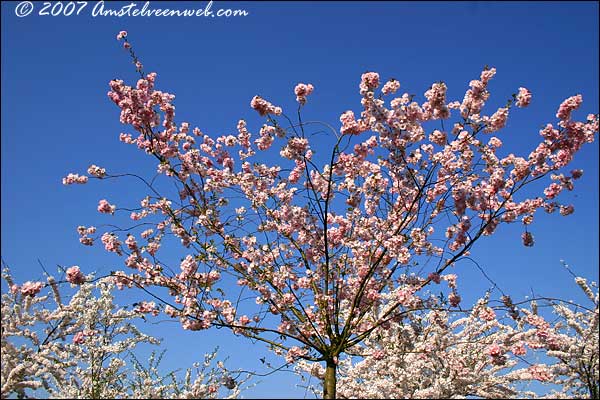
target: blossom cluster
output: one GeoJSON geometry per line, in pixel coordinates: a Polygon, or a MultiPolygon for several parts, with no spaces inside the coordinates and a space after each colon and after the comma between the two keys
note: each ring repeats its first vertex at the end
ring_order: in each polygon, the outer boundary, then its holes
{"type": "Polygon", "coordinates": [[[15,284],[8,268],[1,275],[11,288],[10,292],[2,294],[2,340],[1,397],[35,398],[43,393],[52,398],[235,398],[248,378],[225,368],[221,361],[208,370],[217,352],[206,353],[204,362],[186,370],[185,379],[178,379],[174,373],[165,374],[158,369],[159,358],[153,353],[146,367],[136,359],[132,351],[141,343],[160,344],[159,340],[140,332],[134,323],[143,313],[154,312],[154,305],[142,302],[136,310],[120,309],[114,301],[112,278],[102,278],[93,283],[86,283],[78,266],[66,270],[66,280],[79,286],[68,302],[63,301],[65,294],[54,277],[48,277],[46,284],[27,282],[20,286],[15,284]],[[47,286],[49,293],[41,295],[39,290],[31,291],[32,286],[47,286]]]}
{"type": "MultiPolygon", "coordinates": [[[[551,305],[555,314],[544,317],[538,314],[535,302],[509,318],[501,317],[502,307],[492,308],[488,297],[480,298],[472,309],[458,312],[445,309],[438,304],[436,308],[413,313],[404,321],[398,321],[378,330],[361,345],[349,350],[351,356],[342,359],[339,364],[338,395],[342,398],[459,398],[470,396],[481,398],[594,398],[598,390],[599,369],[598,328],[598,291],[583,278],[576,278],[576,282],[586,294],[592,307],[556,302],[551,305]],[[522,390],[533,381],[553,383],[553,387],[535,391],[522,390]]],[[[300,375],[307,374],[323,379],[325,371],[319,363],[302,361],[296,364],[296,370],[300,375]]],[[[312,386],[317,395],[323,394],[318,387],[312,386]]]]}

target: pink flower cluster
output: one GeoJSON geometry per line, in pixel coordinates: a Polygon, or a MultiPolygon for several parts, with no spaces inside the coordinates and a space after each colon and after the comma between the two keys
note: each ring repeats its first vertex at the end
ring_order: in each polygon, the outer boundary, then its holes
{"type": "Polygon", "coordinates": [[[486,350],[486,352],[489,356],[493,357],[497,357],[502,355],[503,354],[502,350],[498,344],[493,344],[489,346],[488,346],[486,350]]]}
{"type": "Polygon", "coordinates": [[[285,147],[280,151],[280,155],[285,158],[292,160],[300,160],[306,155],[308,148],[308,140],[305,138],[299,138],[295,137],[290,139],[285,147]]]}
{"type": "Polygon", "coordinates": [[[121,110],[120,121],[124,124],[130,124],[141,133],[135,141],[127,135],[121,135],[121,140],[131,143],[136,143],[138,147],[145,150],[153,146],[155,151],[163,151],[167,147],[164,142],[176,128],[173,122],[174,116],[173,95],[159,91],[153,89],[156,77],[156,73],[148,73],[145,78],[138,81],[135,88],[125,85],[122,80],[110,80],[110,89],[108,96],[121,110]],[[161,134],[151,140],[144,133],[144,129],[160,126],[161,118],[156,108],[160,109],[164,114],[163,126],[166,130],[161,134]]]}
{"type": "Polygon", "coordinates": [[[399,81],[394,79],[391,79],[385,83],[381,90],[384,95],[387,95],[395,93],[400,87],[400,83],[399,81]]]}
{"type": "Polygon", "coordinates": [[[292,346],[289,350],[285,358],[287,363],[292,363],[296,361],[299,358],[307,354],[309,352],[306,350],[296,346],[292,346]]]}
{"type": "Polygon", "coordinates": [[[529,233],[528,231],[523,233],[522,234],[521,236],[524,246],[531,247],[534,245],[534,240],[533,236],[530,231],[529,233]]]}
{"type": "Polygon", "coordinates": [[[117,37],[116,35],[117,40],[121,40],[126,37],[127,37],[127,32],[125,31],[120,31],[117,35],[117,37]]]}
{"type": "Polygon", "coordinates": [[[108,214],[114,214],[116,207],[115,205],[111,205],[107,200],[103,199],[99,201],[99,204],[97,208],[98,212],[108,214]]]}
{"type": "Polygon", "coordinates": [[[454,291],[450,293],[448,297],[448,300],[451,306],[456,307],[460,304],[461,300],[461,296],[456,293],[454,291]]]}
{"type": "Polygon", "coordinates": [[[438,130],[435,130],[430,134],[429,139],[431,142],[441,146],[445,145],[447,140],[446,133],[438,130]]]}
{"type": "Polygon", "coordinates": [[[447,119],[450,115],[449,110],[446,104],[446,95],[447,89],[446,85],[442,82],[443,83],[434,83],[430,89],[424,93],[428,101],[423,104],[423,111],[427,114],[427,118],[438,119],[447,119]]]}
{"type": "Polygon", "coordinates": [[[465,118],[474,115],[478,115],[489,97],[489,93],[486,88],[489,81],[495,74],[497,69],[492,68],[482,71],[480,79],[471,81],[469,85],[470,89],[466,92],[462,103],[460,106],[461,115],[465,118]]]}
{"type": "MultiPolygon", "coordinates": [[[[89,329],[85,329],[82,331],[80,331],[76,333],[73,337],[73,343],[78,345],[83,344],[85,343],[85,339],[86,337],[90,337],[97,336],[98,332],[94,330],[89,329]]],[[[93,343],[89,343],[89,345],[93,345],[93,343]]]]}
{"type": "Polygon", "coordinates": [[[516,106],[522,108],[526,107],[530,104],[532,96],[531,92],[526,88],[520,86],[518,94],[516,96],[516,106]]]}
{"type": "Polygon", "coordinates": [[[524,342],[520,342],[513,346],[511,350],[514,355],[519,356],[523,356],[527,354],[527,350],[524,342]]]}
{"type": "Polygon", "coordinates": [[[562,121],[566,121],[570,120],[572,111],[580,107],[583,101],[581,94],[576,96],[572,96],[563,101],[560,106],[557,112],[556,117],[562,120],[562,121]]]}
{"type": "Polygon", "coordinates": [[[105,245],[105,249],[110,252],[113,252],[119,255],[122,255],[121,244],[121,243],[115,235],[107,232],[102,235],[101,240],[104,245],[105,245]]]}
{"type": "Polygon", "coordinates": [[[85,277],[81,271],[80,270],[79,266],[72,266],[66,270],[66,280],[72,284],[79,285],[83,284],[85,281],[85,277]]]}
{"type": "Polygon", "coordinates": [[[87,173],[98,178],[104,178],[106,175],[106,170],[95,165],[92,165],[88,168],[87,173]]]}
{"type": "Polygon", "coordinates": [[[368,126],[364,122],[363,120],[356,121],[355,117],[353,112],[349,110],[343,113],[340,117],[340,122],[342,122],[342,126],[340,132],[343,134],[357,135],[367,130],[368,130],[368,126]]]}
{"type": "Polygon", "coordinates": [[[140,313],[150,313],[154,316],[158,315],[160,311],[159,310],[154,302],[147,302],[143,301],[136,304],[138,305],[133,310],[140,313]]]}
{"type": "Polygon", "coordinates": [[[431,279],[434,283],[439,284],[440,284],[441,280],[441,278],[440,274],[436,273],[431,273],[428,275],[428,279],[431,279]]]}
{"type": "Polygon", "coordinates": [[[21,287],[21,293],[26,296],[34,297],[35,295],[39,293],[44,286],[44,283],[40,282],[36,282],[26,281],[21,287]]]}
{"type": "Polygon", "coordinates": [[[62,181],[63,185],[78,184],[84,184],[88,182],[88,177],[84,175],[82,176],[81,176],[77,174],[69,173],[66,177],[62,179],[62,181]]]}
{"type": "Polygon", "coordinates": [[[552,377],[546,367],[541,365],[533,365],[529,367],[528,371],[530,372],[533,379],[538,380],[542,382],[546,382],[550,381],[552,377]]]}
{"type": "Polygon", "coordinates": [[[187,255],[180,265],[182,271],[179,276],[179,279],[184,280],[191,279],[197,271],[198,265],[193,256],[187,255]]]}
{"type": "Polygon", "coordinates": [[[359,86],[361,95],[365,95],[367,92],[371,92],[379,86],[379,74],[375,72],[367,72],[361,75],[361,82],[359,86]]]}
{"type": "Polygon", "coordinates": [[[508,108],[504,107],[505,108],[500,108],[490,117],[484,132],[490,133],[491,132],[495,132],[503,128],[506,124],[508,117],[508,108]]]}
{"type": "Polygon", "coordinates": [[[80,234],[80,238],[79,240],[81,244],[90,246],[93,245],[93,239],[88,236],[93,234],[96,232],[96,228],[92,226],[88,228],[84,226],[79,226],[77,229],[79,236],[80,234]]]}
{"type": "Polygon", "coordinates": [[[266,100],[259,96],[254,96],[250,104],[251,108],[257,111],[261,116],[265,116],[269,114],[280,115],[282,114],[282,109],[275,106],[266,100]]]}
{"type": "Polygon", "coordinates": [[[497,318],[495,312],[492,308],[488,307],[482,307],[479,311],[479,317],[484,320],[487,321],[492,321],[497,318]]]}
{"type": "Polygon", "coordinates": [[[85,341],[85,335],[83,331],[80,331],[75,334],[73,338],[73,343],[76,344],[83,344],[85,341]]]}
{"type": "Polygon", "coordinates": [[[303,105],[306,103],[306,96],[310,95],[313,92],[314,88],[312,84],[310,84],[298,83],[295,88],[294,91],[296,95],[296,101],[303,105]]]}

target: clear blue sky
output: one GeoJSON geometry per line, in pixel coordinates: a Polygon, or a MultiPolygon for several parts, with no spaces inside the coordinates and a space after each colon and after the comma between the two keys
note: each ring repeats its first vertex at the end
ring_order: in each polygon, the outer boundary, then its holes
{"type": "MultiPolygon", "coordinates": [[[[539,140],[539,126],[552,121],[562,99],[581,92],[585,101],[579,116],[598,112],[598,2],[590,2],[266,2],[217,2],[212,8],[247,9],[249,16],[234,18],[174,17],[91,17],[96,2],[90,1],[79,16],[39,16],[42,2],[34,2],[34,13],[19,19],[15,14],[16,2],[2,2],[1,253],[19,280],[42,279],[38,258],[53,272],[56,264],[81,266],[84,271],[120,269],[120,260],[97,247],[80,246],[75,228],[79,225],[99,225],[109,220],[95,212],[98,200],[105,197],[119,204],[138,190],[114,181],[66,187],[60,181],[69,172],[84,172],[93,162],[113,172],[132,172],[147,176],[154,170],[151,161],[117,140],[123,129],[118,120],[118,110],[106,95],[109,79],[120,78],[134,84],[135,75],[127,54],[115,40],[117,31],[126,30],[147,71],[158,72],[157,88],[176,94],[177,121],[185,120],[214,136],[234,132],[238,119],[246,118],[254,129],[260,122],[248,103],[256,93],[290,110],[294,103],[293,88],[297,82],[312,83],[316,89],[304,111],[305,119],[322,120],[338,127],[340,113],[348,109],[360,110],[359,77],[366,70],[378,71],[383,79],[398,78],[404,90],[421,96],[433,81],[446,81],[449,100],[461,100],[470,80],[477,79],[484,64],[496,67],[498,72],[491,84],[490,114],[522,85],[534,93],[530,108],[512,113],[509,125],[499,135],[510,151],[527,155],[539,140]]],[[[598,141],[582,150],[572,165],[585,171],[574,192],[565,193],[560,200],[575,204],[576,213],[568,217],[538,213],[532,230],[537,243],[532,249],[520,246],[521,225],[503,226],[496,235],[479,242],[472,256],[503,289],[520,299],[534,288],[537,293],[580,299],[569,275],[559,265],[564,258],[579,274],[598,281],[598,141]]],[[[165,323],[145,329],[165,339],[168,367],[187,366],[218,344],[231,367],[260,368],[259,357],[267,352],[262,346],[235,339],[227,332],[184,332],[177,324],[165,323]]],[[[294,388],[295,378],[287,372],[268,377],[245,395],[249,397],[303,397],[304,390],[294,388]]],[[[464,263],[456,270],[466,303],[490,285],[472,264],[464,263]]],[[[182,9],[205,6],[207,2],[150,2],[151,8],[182,9]]],[[[117,9],[129,2],[108,2],[104,6],[117,9]]]]}

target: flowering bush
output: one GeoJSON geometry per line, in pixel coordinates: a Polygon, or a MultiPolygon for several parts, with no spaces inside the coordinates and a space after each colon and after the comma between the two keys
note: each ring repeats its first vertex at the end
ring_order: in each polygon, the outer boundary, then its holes
{"type": "MultiPolygon", "coordinates": [[[[83,245],[93,245],[99,237],[106,250],[124,258],[124,264],[129,270],[114,273],[114,280],[118,287],[167,288],[171,299],[163,299],[162,309],[169,316],[178,319],[184,329],[203,330],[215,325],[263,342],[292,363],[301,359],[326,363],[324,397],[335,397],[337,359],[385,324],[402,320],[423,305],[422,290],[436,279],[446,279],[452,290],[448,297],[451,306],[457,307],[461,300],[453,285],[455,274],[442,274],[469,254],[470,249],[481,237],[493,235],[502,224],[522,222],[524,246],[534,246],[533,215],[538,211],[573,213],[573,206],[558,203],[556,199],[563,190],[571,190],[583,171],[566,169],[584,143],[592,143],[598,133],[598,115],[590,114],[582,122],[574,119],[574,113],[582,105],[580,94],[568,98],[559,107],[555,123],[545,125],[540,132],[541,142],[525,156],[503,153],[500,131],[505,128],[514,107],[526,107],[532,100],[531,92],[521,86],[505,106],[484,114],[484,105],[490,96],[489,81],[497,74],[494,68],[485,68],[478,79],[471,81],[462,101],[448,101],[444,82],[435,83],[424,93],[425,101],[420,104],[408,92],[385,101],[400,89],[400,81],[388,80],[378,92],[383,79],[374,71],[363,74],[359,86],[362,110],[358,116],[351,110],[341,113],[339,132],[325,124],[318,126],[301,122],[301,109],[316,88],[312,84],[300,83],[293,89],[298,102],[298,121],[292,121],[281,108],[258,95],[251,99],[250,105],[265,120],[254,139],[245,119],[237,122],[237,133],[213,137],[186,122],[176,123],[174,95],[156,89],[157,73],[146,74],[124,31],[118,37],[130,53],[140,78],[132,87],[121,80],[111,80],[108,96],[120,109],[120,120],[131,131],[120,134],[120,140],[157,159],[157,172],[172,183],[178,191],[166,194],[141,177],[149,194],[140,200],[137,208],[124,208],[105,199],[99,200],[98,211],[113,218],[128,209],[129,218],[139,224],[126,230],[128,238],[120,236],[125,230],[113,229],[93,237],[89,228],[79,227],[83,245]],[[174,268],[156,258],[167,236],[176,236],[184,251],[180,265],[174,268]],[[255,294],[250,298],[231,292],[230,276],[241,290],[255,294]],[[282,157],[273,163],[268,152],[282,157]],[[323,125],[330,133],[320,137],[323,125]],[[543,183],[545,189],[533,189],[543,183]]],[[[121,176],[96,166],[90,175],[98,180],[121,176]]],[[[84,183],[79,175],[65,178],[65,183],[84,183]]]]}
{"type": "Polygon", "coordinates": [[[152,355],[147,368],[135,358],[132,352],[140,343],[159,344],[159,340],[140,332],[133,322],[140,320],[144,313],[153,312],[147,302],[133,310],[118,307],[113,300],[114,285],[109,278],[99,279],[92,283],[92,277],[88,276],[85,284],[77,266],[67,269],[67,280],[80,285],[69,301],[64,302],[55,279],[49,275],[46,284],[39,282],[15,285],[8,269],[3,270],[2,277],[9,287],[9,291],[2,294],[1,379],[1,398],[16,395],[20,398],[38,397],[43,392],[51,398],[198,398],[237,397],[246,378],[239,379],[241,374],[228,371],[221,362],[209,370],[216,353],[207,354],[203,365],[197,364],[195,373],[189,368],[183,381],[174,374],[161,375],[157,369],[159,360],[152,355]],[[46,286],[50,293],[40,295],[41,290],[46,286]],[[126,363],[129,358],[134,366],[126,363]]]}
{"type": "MultiPolygon", "coordinates": [[[[503,305],[492,308],[487,297],[480,299],[471,310],[451,311],[432,298],[432,303],[439,303],[431,309],[410,314],[407,319],[378,328],[364,343],[350,350],[356,357],[347,357],[339,361],[338,397],[345,398],[463,398],[470,396],[483,398],[598,398],[599,379],[598,291],[594,294],[586,280],[578,277],[575,281],[590,299],[591,307],[553,300],[549,302],[555,314],[545,318],[539,315],[536,301],[530,301],[530,308],[518,309],[507,296],[503,298],[503,305]],[[526,390],[532,381],[552,383],[552,390],[548,389],[526,390]]],[[[317,363],[302,361],[295,367],[299,373],[305,372],[322,379],[326,370],[317,363]]],[[[320,388],[311,387],[319,395],[320,388]]]]}

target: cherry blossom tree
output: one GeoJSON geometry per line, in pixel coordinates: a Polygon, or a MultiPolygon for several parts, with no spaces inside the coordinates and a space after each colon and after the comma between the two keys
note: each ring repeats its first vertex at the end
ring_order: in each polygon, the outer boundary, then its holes
{"type": "MultiPolygon", "coordinates": [[[[410,314],[406,320],[379,328],[361,344],[352,349],[353,356],[340,360],[337,396],[341,398],[462,398],[470,396],[481,398],[597,398],[599,381],[598,289],[595,283],[589,284],[584,278],[576,277],[575,281],[589,299],[589,304],[581,305],[549,298],[523,301],[515,305],[507,295],[497,302],[490,301],[489,296],[481,298],[471,310],[450,310],[438,297],[430,309],[410,314]],[[546,393],[527,389],[533,381],[553,384],[554,390],[546,389],[546,393]],[[550,307],[555,313],[544,317],[543,306],[550,307]],[[530,307],[520,308],[526,304],[530,307]]],[[[321,379],[326,372],[321,365],[303,360],[297,364],[296,369],[321,379]]],[[[321,388],[312,387],[313,391],[320,394],[321,388]]]]}
{"type": "MultiPolygon", "coordinates": [[[[180,321],[184,329],[228,328],[235,333],[266,344],[290,363],[302,360],[324,363],[324,398],[335,398],[338,360],[386,324],[398,323],[427,304],[426,286],[443,279],[450,285],[449,304],[456,308],[461,300],[455,289],[455,275],[444,272],[465,257],[480,238],[494,234],[502,224],[523,223],[522,241],[526,247],[535,244],[531,226],[537,211],[570,215],[575,207],[556,201],[562,190],[572,190],[583,171],[567,168],[582,145],[593,142],[598,131],[598,115],[590,114],[580,122],[573,115],[582,103],[582,95],[569,96],[558,108],[555,122],[544,125],[539,144],[525,155],[504,154],[502,136],[509,114],[529,105],[532,94],[521,87],[504,106],[487,114],[484,110],[495,68],[485,68],[478,79],[471,81],[462,101],[447,101],[445,83],[437,82],[425,91],[423,104],[407,93],[396,95],[401,83],[393,78],[383,83],[376,72],[363,73],[359,86],[362,108],[358,117],[351,110],[341,113],[339,129],[325,123],[304,122],[301,112],[315,87],[301,82],[294,89],[298,106],[295,118],[258,95],[249,104],[264,120],[255,136],[245,119],[238,122],[235,133],[214,137],[185,122],[175,122],[175,95],[156,89],[157,73],[146,74],[124,31],[117,36],[129,51],[140,78],[133,87],[120,80],[111,80],[108,96],[120,108],[120,121],[128,127],[119,139],[155,159],[158,175],[151,180],[136,176],[148,192],[137,204],[117,205],[103,197],[97,210],[112,219],[109,229],[96,233],[96,227],[79,226],[80,243],[91,246],[99,240],[107,251],[122,257],[128,270],[115,272],[112,277],[119,287],[138,285],[161,299],[161,311],[180,321]],[[174,244],[182,248],[180,265],[174,266],[160,258],[162,246],[174,244]],[[115,222],[124,211],[135,225],[119,228],[115,222]],[[176,187],[177,191],[159,190],[161,179],[176,187]]],[[[86,174],[69,174],[62,183],[81,184],[92,178],[102,180],[133,175],[108,172],[93,164],[86,174]]]]}
{"type": "Polygon", "coordinates": [[[141,343],[157,345],[160,341],[141,332],[134,323],[148,314],[157,313],[154,304],[147,302],[140,303],[134,308],[118,307],[114,300],[114,286],[110,277],[94,280],[90,274],[86,278],[76,265],[66,270],[66,280],[79,287],[66,303],[58,282],[50,275],[46,282],[26,282],[21,285],[15,284],[9,270],[3,270],[2,277],[10,289],[2,294],[1,375],[1,395],[3,399],[15,394],[20,398],[37,398],[43,393],[53,398],[208,398],[236,398],[249,375],[227,370],[221,361],[210,369],[217,352],[206,354],[204,362],[188,369],[184,378],[178,378],[175,371],[164,375],[158,368],[161,358],[152,353],[148,366],[137,360],[133,351],[141,343]]]}

